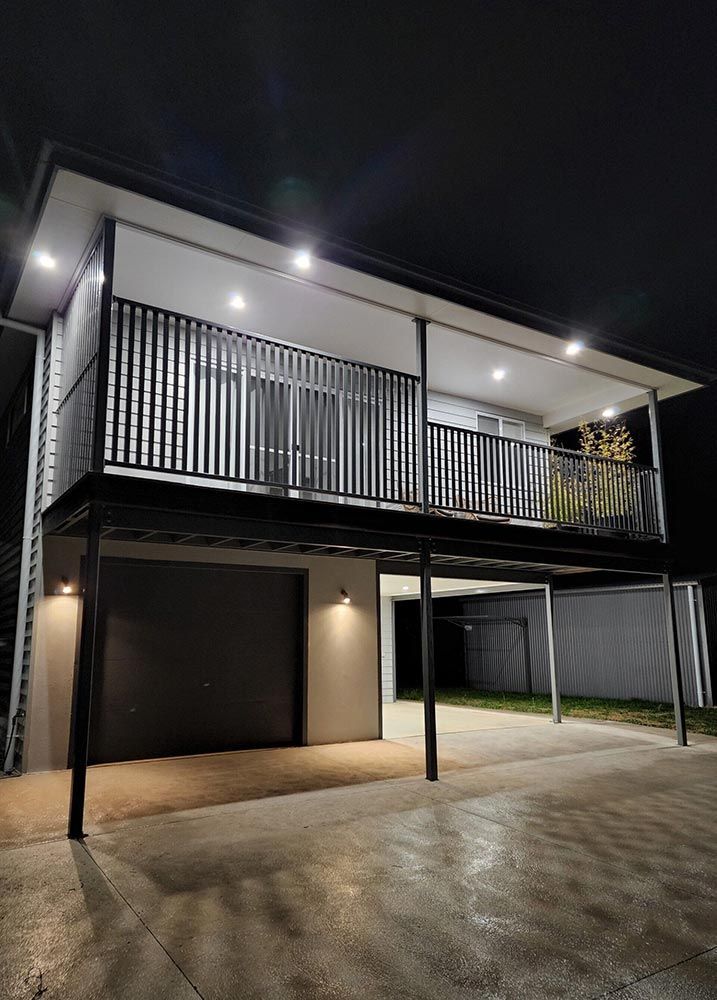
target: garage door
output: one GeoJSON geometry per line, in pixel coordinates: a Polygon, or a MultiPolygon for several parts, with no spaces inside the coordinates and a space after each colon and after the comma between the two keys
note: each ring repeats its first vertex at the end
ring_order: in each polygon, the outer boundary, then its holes
{"type": "Polygon", "coordinates": [[[98,647],[92,697],[90,763],[97,763],[300,743],[302,738],[304,635],[304,578],[301,573],[191,564],[103,559],[98,612],[98,647]]]}

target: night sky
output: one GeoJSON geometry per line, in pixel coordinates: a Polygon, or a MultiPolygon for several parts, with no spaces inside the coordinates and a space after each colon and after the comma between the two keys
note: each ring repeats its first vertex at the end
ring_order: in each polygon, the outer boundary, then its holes
{"type": "Polygon", "coordinates": [[[382,252],[457,278],[496,295],[606,332],[621,341],[717,370],[713,328],[717,311],[715,186],[717,175],[717,13],[713,4],[694,2],[517,2],[423,3],[354,1],[230,3],[124,2],[110,3],[10,3],[2,8],[0,112],[0,254],[7,245],[42,134],[97,145],[382,252]]]}

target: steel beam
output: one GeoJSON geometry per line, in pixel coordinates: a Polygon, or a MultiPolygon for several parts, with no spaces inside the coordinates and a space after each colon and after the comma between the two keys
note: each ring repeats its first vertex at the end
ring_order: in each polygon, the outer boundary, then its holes
{"type": "Polygon", "coordinates": [[[548,579],[545,584],[545,595],[549,664],[552,706],[552,719],[555,724],[561,723],[561,702],[556,657],[554,618],[554,589],[552,580],[548,579]]]}
{"type": "Polygon", "coordinates": [[[679,647],[674,597],[671,577],[669,573],[663,573],[662,578],[669,667],[673,696],[677,745],[687,746],[687,737],[683,688],[679,654],[679,647]]]}
{"type": "Polygon", "coordinates": [[[100,541],[102,522],[102,507],[91,503],[89,511],[85,572],[79,652],[76,666],[69,754],[69,762],[72,773],[68,825],[68,838],[78,839],[83,836],[83,825],[89,741],[91,701],[96,645],[96,628],[100,565],[100,541]]]}
{"type": "Polygon", "coordinates": [[[426,779],[433,782],[438,779],[437,739],[436,716],[434,646],[432,596],[431,577],[431,553],[430,542],[425,541],[421,543],[420,564],[420,585],[421,641],[424,710],[425,737],[426,779]]]}

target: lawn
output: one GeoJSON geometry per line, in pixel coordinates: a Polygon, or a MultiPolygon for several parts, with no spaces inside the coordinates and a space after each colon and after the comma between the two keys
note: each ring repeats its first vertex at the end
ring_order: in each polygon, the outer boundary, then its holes
{"type": "MultiPolygon", "coordinates": [[[[622,722],[668,729],[674,729],[674,715],[671,703],[655,703],[638,700],[618,700],[597,698],[565,697],[560,698],[563,716],[622,722]]],[[[484,692],[458,688],[436,690],[437,703],[485,709],[492,709],[544,714],[551,714],[551,700],[548,695],[501,692],[484,692]]],[[[702,709],[686,707],[686,721],[688,731],[717,736],[717,708],[702,709]]],[[[398,691],[398,699],[423,701],[423,694],[419,688],[398,691]]]]}

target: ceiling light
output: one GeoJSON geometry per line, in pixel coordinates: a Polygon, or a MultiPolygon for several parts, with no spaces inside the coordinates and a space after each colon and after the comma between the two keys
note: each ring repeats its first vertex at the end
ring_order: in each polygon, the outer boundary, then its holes
{"type": "Polygon", "coordinates": [[[54,269],[56,265],[56,260],[46,252],[38,252],[35,254],[38,265],[46,269],[54,269]]]}
{"type": "Polygon", "coordinates": [[[409,585],[404,585],[401,589],[405,592],[409,591],[410,588],[409,585]]]}
{"type": "Polygon", "coordinates": [[[310,267],[312,262],[310,253],[306,250],[298,250],[294,259],[295,266],[302,270],[308,270],[310,267]]]}
{"type": "Polygon", "coordinates": [[[246,303],[243,297],[239,294],[234,294],[230,299],[230,304],[233,308],[241,310],[245,308],[246,303]]]}
{"type": "Polygon", "coordinates": [[[61,585],[61,593],[64,595],[68,595],[72,593],[72,589],[67,577],[63,576],[60,581],[61,585]]]}
{"type": "Polygon", "coordinates": [[[617,412],[616,408],[611,406],[602,411],[602,417],[608,419],[616,416],[617,412]]]}
{"type": "Polygon", "coordinates": [[[565,353],[570,356],[574,356],[580,353],[584,349],[584,344],[580,341],[572,341],[567,344],[565,349],[565,353]]]}
{"type": "Polygon", "coordinates": [[[351,598],[345,589],[341,589],[341,595],[342,603],[348,606],[351,602],[351,598]]]}
{"type": "Polygon", "coordinates": [[[497,381],[502,381],[505,377],[506,373],[505,369],[499,368],[493,370],[492,375],[493,379],[497,381]]]}

